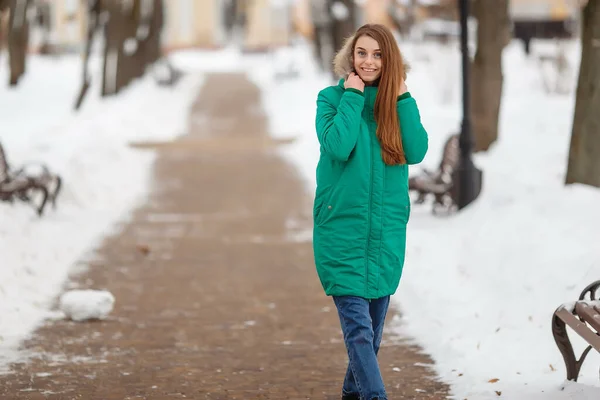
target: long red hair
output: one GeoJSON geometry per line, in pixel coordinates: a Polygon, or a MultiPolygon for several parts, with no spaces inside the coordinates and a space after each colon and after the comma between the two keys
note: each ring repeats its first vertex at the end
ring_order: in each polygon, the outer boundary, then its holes
{"type": "Polygon", "coordinates": [[[377,41],[381,54],[381,60],[382,64],[378,87],[378,91],[374,107],[374,112],[377,125],[376,134],[380,142],[382,158],[385,164],[392,165],[405,164],[406,160],[403,148],[396,104],[402,79],[406,79],[406,71],[403,58],[396,41],[391,31],[383,25],[377,24],[366,24],[359,28],[354,36],[351,48],[352,52],[352,66],[356,43],[360,37],[367,36],[377,41]]]}

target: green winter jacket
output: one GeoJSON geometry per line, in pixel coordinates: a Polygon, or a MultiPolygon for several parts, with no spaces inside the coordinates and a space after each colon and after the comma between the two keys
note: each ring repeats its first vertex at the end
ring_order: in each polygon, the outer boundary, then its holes
{"type": "MultiPolygon", "coordinates": [[[[316,173],[317,183],[313,212],[314,223],[313,240],[314,255],[318,276],[327,295],[336,296],[357,296],[368,299],[373,299],[394,294],[399,284],[405,257],[406,229],[410,213],[410,201],[408,189],[408,165],[389,166],[384,164],[377,135],[374,109],[377,87],[365,87],[364,93],[354,89],[344,89],[344,79],[336,86],[328,87],[319,93],[317,101],[316,130],[320,146],[320,158],[316,173]]],[[[408,92],[398,98],[397,107],[405,156],[408,164],[415,164],[422,161],[428,149],[428,135],[421,122],[418,108],[415,100],[408,92]]]]}

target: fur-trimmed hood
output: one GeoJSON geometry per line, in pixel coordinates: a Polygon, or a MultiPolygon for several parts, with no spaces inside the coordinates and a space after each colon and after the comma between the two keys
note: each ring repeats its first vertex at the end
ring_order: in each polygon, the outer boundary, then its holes
{"type": "MultiPolygon", "coordinates": [[[[348,75],[353,69],[353,65],[352,58],[353,54],[352,43],[354,40],[355,35],[352,35],[345,40],[343,45],[336,55],[333,62],[334,71],[335,75],[339,78],[345,79],[348,75]]],[[[404,64],[404,79],[406,82],[407,76],[406,76],[410,69],[410,65],[405,61],[403,54],[402,57],[404,64]]]]}

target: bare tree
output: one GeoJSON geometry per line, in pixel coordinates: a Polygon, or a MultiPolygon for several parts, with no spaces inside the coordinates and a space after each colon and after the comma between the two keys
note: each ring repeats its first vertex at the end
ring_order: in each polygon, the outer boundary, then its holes
{"type": "Polygon", "coordinates": [[[322,71],[326,71],[331,70],[331,62],[333,58],[333,52],[336,50],[332,48],[330,33],[331,35],[331,15],[329,9],[330,4],[329,4],[323,0],[311,0],[310,4],[311,8],[311,21],[313,25],[313,34],[314,54],[317,62],[322,71]]]}
{"type": "Polygon", "coordinates": [[[0,55],[1,55],[3,48],[6,34],[4,33],[8,31],[8,27],[5,27],[3,23],[3,13],[9,10],[9,5],[10,7],[9,1],[11,0],[0,0],[0,55]]]}
{"type": "Polygon", "coordinates": [[[117,0],[102,0],[100,3],[102,12],[106,13],[109,17],[104,27],[104,38],[103,71],[102,96],[110,96],[118,93],[123,85],[123,77],[124,73],[123,66],[125,55],[124,43],[130,33],[132,33],[133,21],[133,17],[132,9],[124,6],[129,5],[133,6],[133,3],[122,3],[117,0]]]}
{"type": "Polygon", "coordinates": [[[331,30],[332,45],[335,53],[339,51],[343,44],[344,40],[353,34],[356,28],[355,24],[356,16],[356,6],[354,0],[327,0],[329,4],[329,10],[331,14],[331,20],[332,22],[330,26],[331,30]]]}
{"type": "MultiPolygon", "coordinates": [[[[103,66],[101,96],[107,96],[115,95],[135,79],[144,75],[147,67],[157,62],[162,57],[161,44],[161,34],[164,23],[164,0],[134,0],[128,3],[123,3],[119,0],[89,0],[87,11],[88,29],[83,64],[83,73],[82,86],[75,105],[75,110],[80,108],[90,86],[89,61],[93,41],[97,32],[102,32],[104,39],[103,66]],[[105,13],[109,18],[100,18],[105,13]]],[[[174,75],[167,81],[157,82],[161,84],[175,83],[177,71],[170,67],[169,73],[174,75]]]]}
{"type": "Polygon", "coordinates": [[[10,71],[10,78],[9,82],[10,86],[16,86],[21,77],[26,73],[26,60],[29,41],[29,22],[27,17],[27,13],[31,0],[10,0],[9,7],[10,12],[8,34],[8,48],[10,71]]]}
{"type": "Polygon", "coordinates": [[[508,0],[473,0],[473,13],[478,22],[477,33],[477,49],[472,68],[471,90],[472,100],[471,107],[473,128],[475,143],[474,151],[486,151],[498,138],[498,125],[503,83],[502,64],[502,52],[508,42],[510,33],[509,29],[508,0]]]}
{"type": "Polygon", "coordinates": [[[566,179],[566,184],[579,183],[600,187],[600,114],[597,110],[600,110],[600,0],[589,0],[582,13],[582,52],[576,99],[575,109],[566,179]]]}

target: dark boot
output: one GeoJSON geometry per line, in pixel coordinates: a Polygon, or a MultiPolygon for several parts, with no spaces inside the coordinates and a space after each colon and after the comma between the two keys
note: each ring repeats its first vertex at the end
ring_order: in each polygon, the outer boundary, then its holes
{"type": "Polygon", "coordinates": [[[349,394],[343,394],[342,396],[342,400],[360,400],[360,395],[356,393],[351,393],[349,394]]]}

